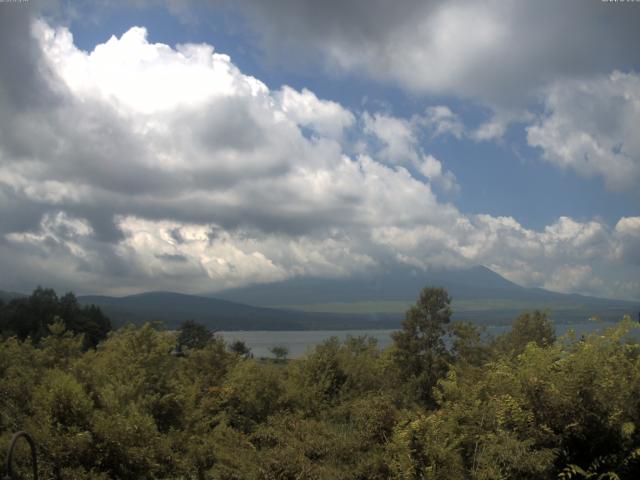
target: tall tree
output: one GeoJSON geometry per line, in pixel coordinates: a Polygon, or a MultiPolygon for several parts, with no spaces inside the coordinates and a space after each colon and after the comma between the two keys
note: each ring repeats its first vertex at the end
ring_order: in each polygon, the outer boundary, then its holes
{"type": "Polygon", "coordinates": [[[555,329],[546,312],[536,310],[532,312],[526,312],[520,315],[513,323],[511,331],[504,334],[496,338],[494,342],[494,348],[498,351],[505,353],[518,354],[522,353],[527,345],[532,342],[541,347],[547,347],[553,344],[556,340],[555,329]]]}
{"type": "Polygon", "coordinates": [[[421,292],[417,302],[407,312],[400,331],[396,332],[392,335],[395,344],[394,359],[398,366],[403,380],[408,383],[420,401],[431,408],[435,405],[432,389],[439,379],[444,377],[448,369],[448,353],[443,340],[444,332],[444,326],[450,322],[451,312],[451,299],[446,290],[442,288],[430,287],[425,287],[421,292]]]}
{"type": "Polygon", "coordinates": [[[284,362],[289,352],[288,348],[284,346],[275,346],[270,349],[270,351],[274,356],[278,362],[284,362]]]}
{"type": "Polygon", "coordinates": [[[205,326],[192,320],[186,320],[181,325],[179,332],[180,332],[177,340],[179,346],[187,347],[193,349],[202,349],[213,339],[213,333],[205,326]]]}

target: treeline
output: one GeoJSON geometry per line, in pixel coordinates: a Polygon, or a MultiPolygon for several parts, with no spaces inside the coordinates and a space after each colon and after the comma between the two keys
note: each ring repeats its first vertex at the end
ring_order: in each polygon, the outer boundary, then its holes
{"type": "Polygon", "coordinates": [[[473,324],[450,324],[450,299],[443,289],[425,289],[389,348],[381,350],[372,338],[329,339],[304,357],[286,362],[255,360],[237,345],[233,348],[192,324],[179,333],[162,332],[150,326],[120,328],[94,348],[84,349],[82,336],[74,335],[59,318],[48,326],[49,335],[36,342],[9,336],[0,343],[0,445],[8,443],[11,433],[22,428],[32,432],[38,445],[42,478],[79,479],[142,479],[149,478],[286,480],[291,479],[473,479],[640,478],[640,345],[631,338],[636,325],[628,318],[604,333],[556,339],[547,315],[538,311],[520,316],[508,334],[488,340],[473,324]]]}
{"type": "Polygon", "coordinates": [[[111,322],[96,305],[81,306],[73,293],[68,293],[59,298],[54,290],[37,287],[30,296],[11,299],[6,303],[0,299],[0,335],[6,337],[14,335],[20,340],[30,339],[36,343],[51,333],[49,326],[59,321],[64,322],[65,328],[74,334],[83,335],[85,347],[95,347],[100,341],[104,340],[111,329],[111,322]]]}

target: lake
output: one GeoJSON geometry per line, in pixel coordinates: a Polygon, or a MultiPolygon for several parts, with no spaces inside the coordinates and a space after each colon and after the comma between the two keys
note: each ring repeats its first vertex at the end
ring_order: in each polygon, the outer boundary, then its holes
{"type": "MultiPolygon", "coordinates": [[[[385,348],[392,344],[391,333],[396,330],[319,330],[315,331],[239,331],[217,332],[228,343],[238,340],[242,341],[249,347],[256,358],[263,357],[272,357],[270,349],[276,346],[285,346],[289,352],[289,358],[298,358],[309,352],[312,348],[333,336],[343,340],[350,336],[368,336],[377,339],[379,347],[385,348]]],[[[556,334],[559,338],[571,329],[575,331],[576,335],[580,335],[600,330],[615,325],[612,323],[587,322],[572,324],[555,324],[556,334]]],[[[509,330],[511,326],[486,326],[488,335],[498,335],[509,330]]]]}

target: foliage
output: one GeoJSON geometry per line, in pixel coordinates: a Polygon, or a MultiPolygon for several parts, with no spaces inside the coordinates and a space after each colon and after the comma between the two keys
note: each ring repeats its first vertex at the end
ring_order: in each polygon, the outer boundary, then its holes
{"type": "Polygon", "coordinates": [[[522,353],[527,345],[532,342],[540,347],[544,347],[552,345],[556,339],[554,327],[549,318],[547,313],[536,310],[532,312],[526,312],[520,315],[515,321],[511,330],[495,340],[493,347],[506,353],[517,354],[522,353]]]}
{"type": "Polygon", "coordinates": [[[556,340],[546,315],[535,312],[519,317],[510,333],[491,341],[471,324],[454,324],[447,330],[449,298],[443,290],[427,289],[407,316],[404,328],[391,348],[382,351],[371,337],[331,338],[301,358],[282,362],[268,359],[256,360],[226,346],[221,338],[211,335],[206,342],[190,345],[181,358],[169,354],[182,332],[159,331],[151,325],[123,328],[111,333],[93,349],[86,349],[82,337],[61,320],[51,318],[37,343],[11,335],[0,342],[0,445],[6,445],[12,433],[23,428],[32,433],[38,446],[42,479],[131,479],[146,478],[284,480],[289,479],[582,479],[634,479],[640,476],[640,344],[636,342],[638,325],[628,318],[606,331],[577,339],[570,335],[556,340]]]}
{"type": "Polygon", "coordinates": [[[104,340],[111,329],[111,322],[102,312],[99,308],[93,305],[81,307],[73,293],[68,293],[59,298],[54,290],[37,287],[29,297],[15,298],[4,304],[0,303],[0,335],[7,337],[13,335],[22,340],[29,338],[36,342],[50,334],[49,325],[58,322],[64,323],[65,328],[76,334],[84,334],[84,347],[95,347],[100,341],[104,340]]]}
{"type": "Polygon", "coordinates": [[[251,356],[251,350],[244,342],[240,340],[236,340],[229,345],[229,350],[234,353],[240,356],[247,358],[251,356]]]}
{"type": "Polygon", "coordinates": [[[181,324],[177,341],[177,345],[180,347],[186,347],[192,349],[202,349],[210,342],[213,337],[213,333],[205,326],[192,320],[186,320],[181,324]]]}
{"type": "Polygon", "coordinates": [[[287,347],[281,346],[275,346],[270,349],[270,351],[279,362],[284,362],[289,353],[289,351],[287,347]]]}
{"type": "Polygon", "coordinates": [[[446,291],[442,288],[426,287],[421,292],[417,303],[407,311],[401,330],[392,335],[395,347],[394,356],[403,380],[411,387],[417,399],[429,407],[434,405],[433,390],[438,380],[444,376],[448,368],[448,357],[443,338],[445,333],[444,326],[449,323],[452,312],[450,308],[451,299],[446,291]]]}

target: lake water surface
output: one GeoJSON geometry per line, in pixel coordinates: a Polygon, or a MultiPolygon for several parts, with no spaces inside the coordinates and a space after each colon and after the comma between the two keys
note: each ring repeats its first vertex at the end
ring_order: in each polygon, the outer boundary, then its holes
{"type": "MultiPolygon", "coordinates": [[[[276,346],[285,346],[289,352],[289,358],[295,358],[303,356],[316,346],[332,336],[343,340],[350,336],[368,336],[376,339],[380,347],[384,348],[392,344],[391,333],[396,330],[319,330],[317,331],[240,331],[216,332],[223,336],[226,342],[230,343],[236,340],[241,340],[249,347],[256,358],[263,357],[273,357],[269,350],[276,346]]],[[[571,329],[578,335],[601,330],[614,325],[610,323],[588,322],[567,325],[561,324],[555,325],[556,335],[559,337],[565,334],[571,329]]],[[[487,334],[492,335],[498,335],[509,330],[511,326],[486,326],[487,334]]]]}

